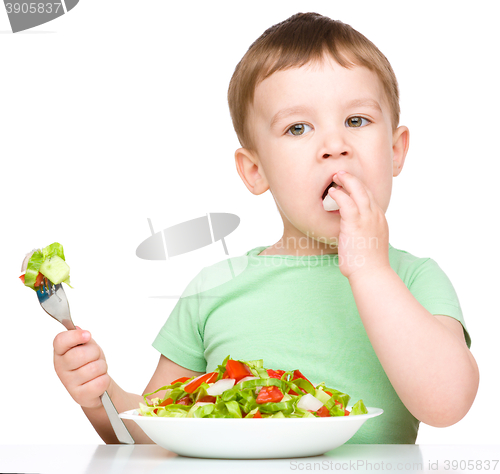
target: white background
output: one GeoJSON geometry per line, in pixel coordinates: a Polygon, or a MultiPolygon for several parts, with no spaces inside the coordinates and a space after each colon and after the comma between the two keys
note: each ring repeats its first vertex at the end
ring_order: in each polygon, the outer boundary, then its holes
{"type": "Polygon", "coordinates": [[[74,289],[67,289],[75,324],[89,330],[105,351],[111,376],[126,390],[141,394],[155,369],[159,355],[150,345],[177,300],[150,298],[155,295],[178,295],[201,268],[226,258],[221,243],[163,262],[139,260],[134,250],[150,233],[147,218],[151,218],[155,231],[212,212],[232,212],[242,217],[240,227],[226,239],[230,256],[241,255],[253,247],[273,244],[281,237],[281,221],[270,192],[257,197],[250,194],[235,171],[233,152],[239,146],[232,127],[226,100],[227,87],[235,66],[250,45],[266,28],[300,11],[316,11],[349,24],[373,41],[388,58],[397,74],[401,92],[401,122],[411,131],[411,144],[403,173],[396,179],[388,215],[391,244],[416,256],[435,258],[454,284],[472,337],[472,351],[480,367],[481,383],[475,403],[466,417],[454,426],[439,429],[421,425],[418,444],[500,444],[498,394],[499,332],[497,249],[499,81],[496,1],[417,1],[310,1],[194,2],[108,0],[99,2],[84,0],[60,19],[23,33],[12,34],[5,10],[0,6],[0,115],[1,281],[0,366],[1,443],[93,444],[102,442],[78,406],[68,395],[53,369],[52,339],[64,328],[40,309],[34,293],[17,280],[24,253],[59,240],[64,245],[74,289]]]}

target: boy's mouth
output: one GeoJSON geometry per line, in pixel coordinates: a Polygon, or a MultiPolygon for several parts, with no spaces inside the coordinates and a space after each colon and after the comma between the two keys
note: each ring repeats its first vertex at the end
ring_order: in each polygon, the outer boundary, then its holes
{"type": "Polygon", "coordinates": [[[328,192],[331,187],[335,187],[336,188],[340,186],[336,184],[336,183],[332,181],[325,189],[322,196],[322,199],[323,201],[328,194],[328,192]]]}

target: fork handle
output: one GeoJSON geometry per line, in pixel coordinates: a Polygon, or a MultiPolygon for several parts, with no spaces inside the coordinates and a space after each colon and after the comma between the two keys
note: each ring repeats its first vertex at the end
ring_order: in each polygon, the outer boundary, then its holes
{"type": "Polygon", "coordinates": [[[62,321],[58,321],[60,322],[64,325],[67,330],[76,330],[76,328],[71,319],[63,319],[62,321]]]}
{"type": "MultiPolygon", "coordinates": [[[[118,415],[118,413],[107,391],[106,390],[100,398],[109,420],[118,440],[122,444],[135,444],[134,440],[123,421],[118,415]]],[[[63,319],[62,324],[69,330],[77,330],[71,319],[63,319]]]]}
{"type": "Polygon", "coordinates": [[[134,440],[123,421],[118,415],[118,413],[107,391],[105,391],[101,397],[102,403],[107,414],[113,429],[118,439],[121,444],[135,444],[134,440]]]}

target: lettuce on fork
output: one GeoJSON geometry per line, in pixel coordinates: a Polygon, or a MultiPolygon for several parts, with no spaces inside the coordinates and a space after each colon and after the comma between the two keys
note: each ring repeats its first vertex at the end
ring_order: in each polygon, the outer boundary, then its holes
{"type": "Polygon", "coordinates": [[[37,249],[27,254],[22,265],[21,271],[25,271],[25,274],[20,277],[24,284],[34,290],[41,284],[43,277],[45,277],[54,284],[65,283],[71,287],[69,278],[70,268],[66,262],[63,247],[60,243],[54,242],[41,250],[37,249]]]}

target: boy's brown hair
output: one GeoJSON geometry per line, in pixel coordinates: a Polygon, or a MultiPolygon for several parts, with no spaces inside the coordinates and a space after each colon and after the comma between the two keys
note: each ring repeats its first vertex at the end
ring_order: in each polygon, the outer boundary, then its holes
{"type": "Polygon", "coordinates": [[[249,106],[253,103],[255,88],[262,81],[277,71],[302,66],[311,61],[321,61],[325,53],[329,54],[338,64],[349,69],[355,65],[364,66],[377,74],[384,89],[391,112],[392,131],[395,131],[399,124],[400,109],[399,104],[399,92],[397,80],[389,61],[371,41],[350,26],[316,13],[299,13],[269,28],[253,43],[236,67],[229,86],[228,97],[230,112],[235,130],[241,145],[250,149],[254,148],[245,125],[245,121],[249,106]]]}

